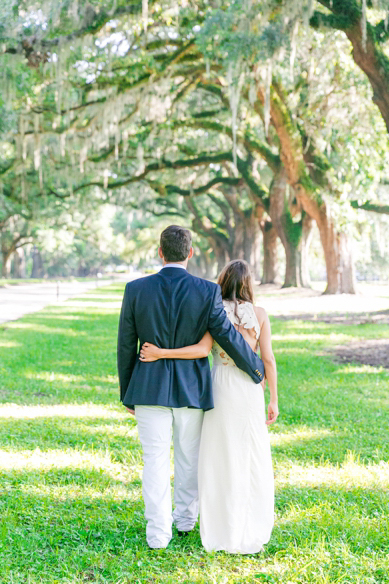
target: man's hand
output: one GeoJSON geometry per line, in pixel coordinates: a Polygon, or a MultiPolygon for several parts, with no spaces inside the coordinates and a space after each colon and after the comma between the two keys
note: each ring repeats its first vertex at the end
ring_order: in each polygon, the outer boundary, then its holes
{"type": "Polygon", "coordinates": [[[130,414],[135,416],[135,410],[131,409],[126,406],[125,407],[128,411],[130,414]]]}
{"type": "Polygon", "coordinates": [[[270,401],[268,408],[268,418],[266,422],[266,425],[270,425],[274,423],[276,420],[279,414],[278,406],[277,402],[274,402],[270,401]]]}

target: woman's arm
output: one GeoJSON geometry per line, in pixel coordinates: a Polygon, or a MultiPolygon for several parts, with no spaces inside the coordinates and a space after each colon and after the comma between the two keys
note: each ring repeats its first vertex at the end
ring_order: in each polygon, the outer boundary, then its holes
{"type": "Polygon", "coordinates": [[[277,377],[276,363],[272,348],[271,337],[271,328],[268,316],[265,310],[259,307],[255,307],[255,311],[261,328],[259,342],[261,357],[265,366],[265,374],[268,382],[270,393],[270,402],[268,408],[268,419],[266,424],[269,425],[275,422],[278,415],[277,377]]]}
{"type": "Polygon", "coordinates": [[[209,332],[206,332],[200,342],[194,345],[176,349],[167,349],[159,348],[152,344],[147,342],[143,344],[140,353],[140,361],[145,362],[151,362],[156,360],[165,358],[174,359],[193,359],[207,357],[212,347],[213,340],[209,332]]]}

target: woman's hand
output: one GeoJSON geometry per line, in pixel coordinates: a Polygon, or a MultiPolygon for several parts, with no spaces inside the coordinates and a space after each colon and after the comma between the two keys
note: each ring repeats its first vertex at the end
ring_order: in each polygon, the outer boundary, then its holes
{"type": "Polygon", "coordinates": [[[142,345],[140,352],[140,361],[145,362],[152,362],[162,358],[162,352],[163,350],[154,345],[150,343],[147,342],[142,345]]]}
{"type": "Polygon", "coordinates": [[[268,418],[266,422],[266,425],[270,425],[274,423],[279,415],[278,404],[276,401],[270,401],[268,408],[268,418]]]}

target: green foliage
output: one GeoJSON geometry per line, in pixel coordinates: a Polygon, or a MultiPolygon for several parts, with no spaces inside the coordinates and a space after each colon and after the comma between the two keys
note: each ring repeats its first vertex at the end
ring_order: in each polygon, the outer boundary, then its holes
{"type": "Polygon", "coordinates": [[[254,6],[249,12],[244,3],[237,1],[228,3],[227,8],[223,10],[217,9],[209,13],[201,30],[197,37],[196,42],[205,57],[213,60],[220,59],[227,64],[232,62],[244,60],[247,64],[252,63],[256,59],[265,60],[273,54],[280,45],[283,39],[281,23],[269,27],[260,35],[251,32],[249,24],[255,13],[254,6]]]}
{"type": "MultiPolygon", "coordinates": [[[[5,53],[0,56],[4,83],[0,85],[0,146],[7,162],[0,170],[5,196],[0,195],[0,216],[8,218],[8,226],[23,215],[42,230],[61,207],[81,205],[83,197],[94,200],[96,206],[107,201],[139,211],[141,202],[147,202],[145,217],[178,216],[199,229],[199,219],[185,201],[209,193],[209,202],[196,205],[200,214],[207,205],[212,209],[210,227],[227,234],[226,220],[221,228],[215,200],[225,199],[229,178],[236,180],[243,195],[238,205],[250,215],[255,205],[269,209],[268,187],[285,154],[271,122],[270,99],[282,114],[283,127],[290,139],[290,155],[298,157],[298,181],[318,204],[325,202],[338,226],[355,225],[354,234],[366,220],[361,211],[358,217],[349,204],[349,200],[373,200],[377,185],[388,173],[387,132],[373,101],[371,86],[354,63],[349,42],[340,32],[315,32],[307,25],[314,7],[327,18],[360,19],[362,7],[353,0],[316,3],[272,0],[248,2],[224,0],[216,5],[205,2],[189,2],[182,6],[167,0],[149,3],[147,24],[142,17],[142,3],[98,0],[87,3],[65,1],[44,3],[38,14],[34,3],[2,4],[3,18],[0,33],[5,53]],[[214,176],[224,178],[217,185],[214,176]]],[[[368,5],[367,32],[380,37],[379,59],[385,60],[383,5],[377,3],[374,9],[368,5]]],[[[214,245],[201,227],[202,249],[214,245]]]]}

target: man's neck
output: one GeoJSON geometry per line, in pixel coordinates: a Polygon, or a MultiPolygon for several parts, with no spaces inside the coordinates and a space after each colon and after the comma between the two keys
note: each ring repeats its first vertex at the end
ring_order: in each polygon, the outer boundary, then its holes
{"type": "Polygon", "coordinates": [[[183,262],[173,262],[165,261],[164,259],[163,266],[164,267],[175,267],[180,268],[187,269],[187,261],[183,262]]]}

